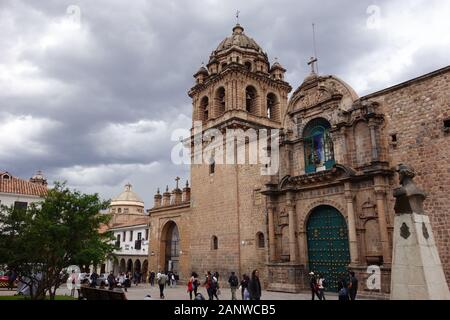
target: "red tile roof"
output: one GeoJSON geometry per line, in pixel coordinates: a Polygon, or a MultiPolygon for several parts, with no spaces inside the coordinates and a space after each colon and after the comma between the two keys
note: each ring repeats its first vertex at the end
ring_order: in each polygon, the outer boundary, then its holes
{"type": "Polygon", "coordinates": [[[7,172],[0,172],[0,193],[5,193],[25,195],[37,196],[41,197],[46,195],[48,191],[47,187],[43,185],[36,184],[13,176],[7,172]],[[4,177],[7,175],[9,178],[4,177]]]}

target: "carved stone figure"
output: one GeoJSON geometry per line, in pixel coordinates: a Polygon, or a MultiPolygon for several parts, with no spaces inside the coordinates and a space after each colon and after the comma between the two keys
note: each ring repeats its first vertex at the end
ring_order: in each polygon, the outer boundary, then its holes
{"type": "Polygon", "coordinates": [[[397,169],[399,176],[400,183],[403,187],[396,188],[394,191],[394,197],[397,198],[394,209],[397,214],[405,214],[414,212],[418,214],[424,214],[423,207],[423,202],[426,197],[426,193],[421,190],[417,187],[413,181],[415,174],[414,169],[404,164],[400,164],[397,169]]]}

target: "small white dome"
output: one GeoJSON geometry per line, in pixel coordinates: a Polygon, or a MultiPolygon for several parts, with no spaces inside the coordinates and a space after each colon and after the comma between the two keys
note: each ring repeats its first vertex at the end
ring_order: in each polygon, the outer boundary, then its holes
{"type": "Polygon", "coordinates": [[[133,191],[132,190],[132,185],[128,183],[129,184],[125,185],[125,190],[111,201],[111,206],[118,205],[124,205],[122,204],[140,206],[144,207],[144,203],[143,201],[138,194],[133,191]]]}

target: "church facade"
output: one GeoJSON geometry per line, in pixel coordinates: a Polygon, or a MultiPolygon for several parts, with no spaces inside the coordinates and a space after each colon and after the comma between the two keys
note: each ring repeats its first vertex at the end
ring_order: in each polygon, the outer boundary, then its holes
{"type": "MultiPolygon", "coordinates": [[[[448,248],[450,237],[450,199],[446,186],[450,185],[450,66],[361,98],[344,82],[333,75],[318,75],[311,60],[312,71],[289,98],[292,87],[284,79],[285,70],[279,62],[270,63],[267,55],[256,42],[245,34],[239,23],[233,29],[232,35],[224,39],[212,53],[208,64],[194,75],[196,82],[189,92],[193,105],[193,132],[190,141],[193,147],[198,138],[194,131],[195,123],[201,122],[203,132],[213,129],[226,135],[227,130],[255,131],[266,130],[279,130],[279,171],[270,175],[261,175],[262,163],[250,163],[248,152],[244,163],[230,164],[219,159],[215,149],[208,154],[209,160],[191,164],[191,184],[181,189],[177,185],[173,191],[155,195],[155,205],[150,211],[149,269],[172,270],[185,280],[193,270],[201,275],[207,271],[218,271],[225,285],[231,270],[240,275],[259,269],[264,287],[269,290],[297,292],[308,288],[307,280],[309,271],[325,274],[330,290],[336,290],[339,276],[352,269],[360,280],[361,290],[380,295],[389,294],[394,206],[393,190],[397,185],[395,166],[401,163],[411,165],[417,172],[416,182],[430,194],[424,204],[432,223],[446,276],[450,279],[450,252],[448,248]],[[379,275],[380,285],[372,287],[365,282],[373,271],[379,275]]],[[[249,151],[248,140],[241,144],[233,139],[232,145],[222,144],[224,150],[231,146],[249,151]]],[[[211,146],[213,139],[201,139],[202,150],[211,146]]]]}

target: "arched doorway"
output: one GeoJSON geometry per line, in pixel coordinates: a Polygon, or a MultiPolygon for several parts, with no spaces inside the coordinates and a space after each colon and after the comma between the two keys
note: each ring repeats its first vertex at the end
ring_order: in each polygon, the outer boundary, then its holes
{"type": "Polygon", "coordinates": [[[132,274],[133,270],[133,263],[131,259],[128,259],[127,263],[127,267],[126,272],[131,272],[132,274]]]}
{"type": "Polygon", "coordinates": [[[134,264],[134,272],[141,272],[141,263],[139,259],[137,259],[134,264]]]}
{"type": "Polygon", "coordinates": [[[175,222],[169,221],[164,227],[161,236],[161,245],[160,249],[161,255],[161,263],[164,263],[163,267],[165,271],[171,271],[179,275],[179,263],[180,241],[179,232],[178,227],[175,222]]]}
{"type": "Polygon", "coordinates": [[[114,275],[118,275],[118,274],[120,271],[119,266],[119,262],[116,260],[114,260],[113,263],[113,267],[112,272],[113,270],[114,275]]]}
{"type": "Polygon", "coordinates": [[[144,260],[143,264],[142,265],[142,281],[145,283],[147,279],[148,275],[148,260],[144,260]]]}
{"type": "Polygon", "coordinates": [[[121,273],[126,272],[126,264],[125,259],[122,258],[120,262],[119,271],[121,273]]]}
{"type": "Polygon", "coordinates": [[[337,291],[338,280],[343,274],[347,272],[347,268],[350,262],[348,235],[346,221],[339,211],[333,207],[324,205],[314,208],[310,215],[307,224],[307,241],[308,247],[309,269],[314,272],[323,274],[327,283],[327,289],[330,291],[337,291]]]}

